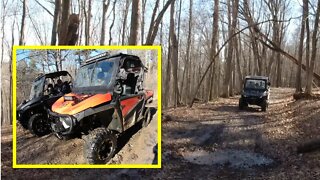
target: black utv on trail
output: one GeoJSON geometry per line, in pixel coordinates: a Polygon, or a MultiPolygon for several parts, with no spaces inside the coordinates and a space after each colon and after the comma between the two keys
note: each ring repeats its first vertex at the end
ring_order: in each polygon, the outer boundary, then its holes
{"type": "Polygon", "coordinates": [[[48,119],[47,109],[51,107],[54,102],[65,94],[71,92],[71,86],[72,78],[70,74],[66,71],[60,71],[56,72],[45,74],[39,76],[32,82],[32,86],[30,94],[29,100],[24,100],[17,108],[17,119],[22,126],[26,129],[29,129],[31,133],[37,136],[42,136],[47,134],[51,132],[50,129],[50,125],[48,119]]]}
{"type": "Polygon", "coordinates": [[[261,107],[262,111],[266,111],[267,107],[268,107],[269,93],[270,82],[268,77],[262,76],[246,76],[244,80],[242,94],[241,92],[241,97],[239,100],[239,109],[242,110],[250,105],[257,105],[261,107]]]}

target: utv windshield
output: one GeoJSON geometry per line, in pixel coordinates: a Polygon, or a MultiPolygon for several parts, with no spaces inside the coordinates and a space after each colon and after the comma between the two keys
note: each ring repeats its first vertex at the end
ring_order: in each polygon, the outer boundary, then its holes
{"type": "Polygon", "coordinates": [[[30,100],[36,98],[40,96],[42,96],[43,90],[44,85],[45,77],[42,77],[33,82],[31,89],[29,100],[30,98],[30,100]]]}
{"type": "Polygon", "coordinates": [[[265,80],[255,79],[246,79],[245,85],[245,89],[253,89],[262,90],[266,89],[266,82],[265,80]]]}
{"type": "Polygon", "coordinates": [[[99,87],[108,87],[112,81],[112,77],[114,69],[114,62],[112,61],[100,61],[96,63],[89,64],[80,68],[76,77],[75,83],[74,84],[74,88],[78,88],[99,87]]]}

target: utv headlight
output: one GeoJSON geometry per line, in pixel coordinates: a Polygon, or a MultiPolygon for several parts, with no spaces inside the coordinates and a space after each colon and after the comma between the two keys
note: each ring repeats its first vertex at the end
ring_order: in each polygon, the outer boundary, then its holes
{"type": "Polygon", "coordinates": [[[67,129],[71,127],[69,126],[72,126],[72,118],[67,116],[65,117],[60,117],[59,119],[62,124],[66,130],[67,129]]]}

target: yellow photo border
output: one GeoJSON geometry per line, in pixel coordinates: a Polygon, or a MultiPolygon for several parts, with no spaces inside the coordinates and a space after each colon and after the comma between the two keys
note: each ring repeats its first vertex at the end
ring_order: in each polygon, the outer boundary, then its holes
{"type": "Polygon", "coordinates": [[[13,66],[12,75],[13,84],[12,95],[13,101],[12,105],[13,113],[12,111],[13,117],[13,152],[13,168],[161,168],[161,76],[162,78],[161,71],[161,57],[162,53],[161,50],[161,46],[13,46],[13,55],[12,68],[13,66]],[[16,92],[16,75],[17,71],[16,66],[17,59],[16,54],[17,50],[45,50],[47,49],[94,49],[117,50],[125,49],[134,50],[157,50],[158,54],[157,81],[158,107],[157,111],[158,117],[157,116],[158,124],[158,155],[157,160],[158,158],[158,164],[111,164],[101,165],[79,164],[17,164],[16,153],[16,92]]]}

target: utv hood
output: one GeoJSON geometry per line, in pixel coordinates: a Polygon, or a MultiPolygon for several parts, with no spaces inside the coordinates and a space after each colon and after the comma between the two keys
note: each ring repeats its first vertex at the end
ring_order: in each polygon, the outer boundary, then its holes
{"type": "Polygon", "coordinates": [[[43,97],[37,97],[35,98],[34,98],[28,101],[26,101],[22,103],[17,107],[17,111],[23,111],[29,108],[35,104],[40,102],[42,98],[43,97]]]}
{"type": "Polygon", "coordinates": [[[106,103],[112,100],[112,96],[110,93],[102,94],[89,95],[87,94],[80,94],[70,93],[63,96],[56,101],[52,106],[52,111],[60,114],[73,115],[89,108],[91,108],[97,106],[101,104],[106,103]]]}

